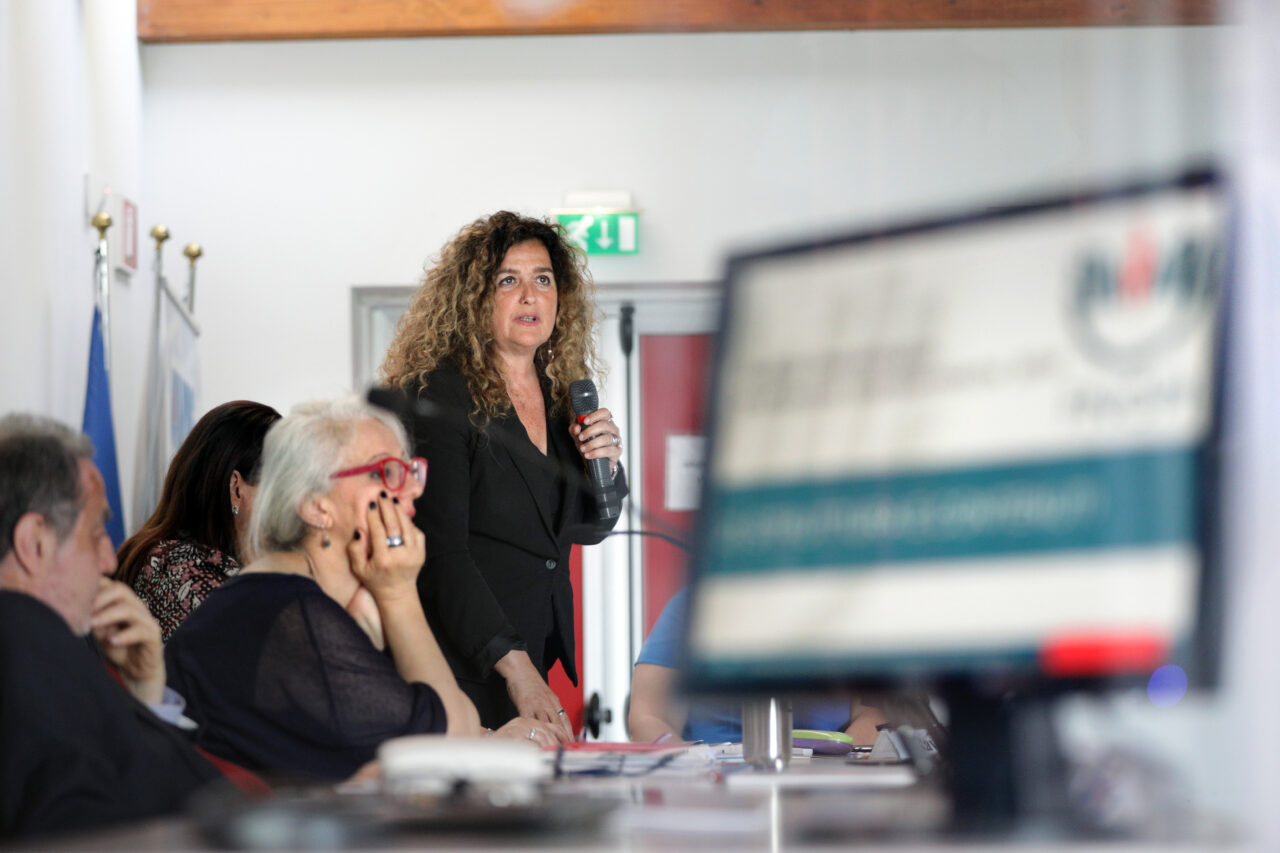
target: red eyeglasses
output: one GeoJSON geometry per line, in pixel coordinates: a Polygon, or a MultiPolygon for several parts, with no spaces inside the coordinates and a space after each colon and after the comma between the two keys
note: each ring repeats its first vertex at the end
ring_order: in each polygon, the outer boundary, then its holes
{"type": "Polygon", "coordinates": [[[425,486],[427,475],[427,461],[421,457],[415,457],[407,463],[397,457],[388,457],[373,463],[337,472],[331,475],[331,479],[338,479],[378,471],[385,488],[389,491],[398,491],[405,486],[408,476],[412,475],[419,484],[425,486]]]}

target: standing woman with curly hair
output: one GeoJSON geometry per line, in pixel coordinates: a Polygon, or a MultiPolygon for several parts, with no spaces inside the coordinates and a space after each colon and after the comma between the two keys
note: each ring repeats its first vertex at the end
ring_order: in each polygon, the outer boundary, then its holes
{"type": "Polygon", "coordinates": [[[472,698],[485,725],[495,729],[518,714],[553,723],[565,741],[573,737],[567,716],[546,680],[557,658],[576,684],[573,596],[569,575],[570,546],[600,542],[616,520],[600,522],[582,476],[583,458],[607,458],[620,494],[626,494],[619,430],[605,408],[573,422],[568,386],[597,372],[592,326],[596,311],[585,259],[567,244],[560,229],[541,220],[503,211],[468,225],[445,246],[399,326],[380,371],[385,382],[434,405],[435,416],[418,418],[413,425],[416,453],[428,459],[430,474],[414,520],[426,533],[428,565],[417,581],[423,604],[462,689],[472,698]]]}

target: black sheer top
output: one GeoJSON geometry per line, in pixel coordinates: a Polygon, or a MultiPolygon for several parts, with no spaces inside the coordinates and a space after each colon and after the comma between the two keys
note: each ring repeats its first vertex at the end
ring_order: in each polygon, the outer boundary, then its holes
{"type": "Polygon", "coordinates": [[[327,779],[343,779],[374,758],[377,746],[386,739],[407,734],[444,732],[447,720],[440,698],[429,685],[405,682],[388,656],[378,651],[350,615],[309,578],[287,574],[251,573],[225,581],[174,633],[165,650],[168,682],[187,699],[187,714],[200,724],[199,744],[211,752],[260,772],[327,779]]]}

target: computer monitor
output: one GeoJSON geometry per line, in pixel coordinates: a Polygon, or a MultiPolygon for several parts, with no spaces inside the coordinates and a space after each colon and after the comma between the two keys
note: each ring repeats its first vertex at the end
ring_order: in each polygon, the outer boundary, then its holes
{"type": "Polygon", "coordinates": [[[1180,665],[1200,682],[1212,679],[1217,654],[1216,475],[1225,204],[1221,186],[1209,171],[1173,179],[1054,198],[737,255],[729,263],[712,392],[707,466],[694,563],[684,684],[694,692],[778,692],[856,685],[925,685],[959,693],[986,685],[1031,692],[1145,680],[1164,664],[1180,665]]]}

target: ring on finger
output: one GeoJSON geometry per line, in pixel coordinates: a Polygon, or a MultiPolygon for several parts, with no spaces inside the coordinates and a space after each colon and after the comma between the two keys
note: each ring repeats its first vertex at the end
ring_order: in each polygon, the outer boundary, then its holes
{"type": "Polygon", "coordinates": [[[528,740],[534,740],[536,735],[536,730],[531,728],[528,735],[528,740]]]}
{"type": "Polygon", "coordinates": [[[398,535],[386,537],[386,547],[393,548],[401,547],[404,545],[404,541],[402,537],[398,535]]]}
{"type": "Polygon", "coordinates": [[[621,443],[620,438],[617,434],[611,435],[611,445],[615,447],[620,446],[621,443]]]}
{"type": "Polygon", "coordinates": [[[561,709],[557,711],[557,715],[560,716],[564,716],[567,714],[566,710],[562,709],[561,709]]]}

